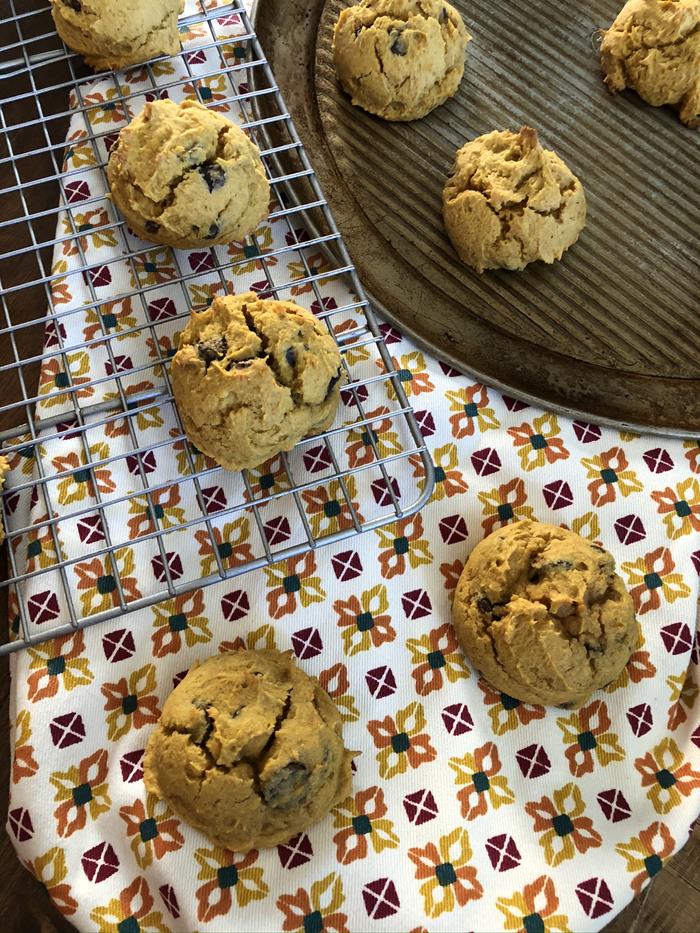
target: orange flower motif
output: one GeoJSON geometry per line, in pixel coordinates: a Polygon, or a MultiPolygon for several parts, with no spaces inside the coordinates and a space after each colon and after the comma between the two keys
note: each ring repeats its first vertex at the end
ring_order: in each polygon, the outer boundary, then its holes
{"type": "Polygon", "coordinates": [[[84,96],[85,112],[88,120],[94,126],[116,123],[124,123],[129,119],[123,101],[123,94],[129,94],[131,89],[127,86],[123,86],[120,90],[114,87],[108,87],[104,94],[98,91],[84,96]]]}
{"type": "Polygon", "coordinates": [[[332,837],[336,847],[336,858],[341,865],[348,865],[355,861],[367,857],[370,842],[374,851],[377,854],[387,848],[397,848],[401,842],[393,830],[393,822],[385,818],[387,810],[382,789],[376,785],[348,797],[331,811],[334,821],[334,827],[341,829],[332,837]]]}
{"type": "Polygon", "coordinates": [[[188,83],[183,86],[182,90],[185,97],[196,101],[200,99],[208,109],[228,114],[229,105],[225,103],[214,103],[226,100],[230,93],[227,83],[227,77],[223,74],[198,79],[196,84],[188,83]]]}
{"type": "Polygon", "coordinates": [[[263,649],[267,650],[276,649],[275,628],[271,625],[266,623],[257,629],[247,633],[244,637],[238,636],[232,641],[223,641],[219,644],[218,651],[222,653],[244,649],[253,650],[263,649]]]}
{"type": "Polygon", "coordinates": [[[90,143],[87,130],[79,129],[67,136],[68,147],[66,150],[63,165],[64,172],[79,168],[96,166],[98,164],[93,145],[90,143]]]}
{"type": "Polygon", "coordinates": [[[656,821],[651,824],[637,836],[630,839],[628,843],[616,845],[615,850],[626,860],[628,872],[637,872],[630,882],[632,888],[636,895],[640,894],[643,887],[648,880],[656,876],[663,867],[663,861],[673,854],[675,842],[667,826],[663,823],[656,821]]]}
{"type": "MultiPolygon", "coordinates": [[[[101,208],[89,209],[84,213],[72,213],[72,221],[66,216],[63,221],[63,233],[68,236],[74,235],[74,226],[78,235],[75,239],[66,241],[64,245],[63,255],[68,256],[78,255],[81,248],[84,254],[91,248],[96,250],[105,247],[115,249],[118,243],[115,229],[99,229],[110,224],[108,212],[101,208]]],[[[95,309],[91,309],[93,314],[95,309]]]]}
{"type": "Polygon", "coordinates": [[[28,698],[30,702],[36,702],[47,697],[56,696],[61,685],[68,692],[79,686],[91,683],[94,678],[87,659],[80,656],[84,650],[84,641],[82,632],[76,632],[51,641],[43,645],[27,649],[31,662],[29,668],[31,672],[28,677],[28,698]]]}
{"type": "Polygon", "coordinates": [[[177,507],[180,502],[180,494],[177,484],[150,493],[150,507],[148,495],[137,495],[129,498],[129,514],[135,516],[127,522],[130,540],[153,533],[157,530],[152,517],[152,511],[159,526],[165,529],[183,524],[185,520],[185,509],[177,507]]]}
{"type": "Polygon", "coordinates": [[[664,490],[652,492],[651,497],[657,504],[659,514],[664,516],[664,521],[669,539],[676,540],[681,537],[695,533],[700,532],[700,482],[692,476],[676,485],[675,490],[670,486],[664,490]]]}
{"type": "Polygon", "coordinates": [[[68,874],[64,850],[58,847],[53,847],[41,856],[25,863],[27,868],[45,888],[51,900],[62,915],[69,916],[75,913],[78,907],[78,903],[71,895],[71,886],[64,882],[68,874]]]}
{"type": "Polygon", "coordinates": [[[177,270],[174,264],[170,264],[172,260],[172,253],[168,247],[161,247],[134,256],[132,260],[132,271],[130,277],[131,288],[137,289],[169,282],[177,279],[177,270]]]}
{"type": "Polygon", "coordinates": [[[125,805],[120,808],[119,815],[126,825],[127,837],[131,838],[131,848],[138,865],[142,869],[147,868],[154,859],[159,860],[170,851],[177,851],[184,843],[184,838],[179,830],[179,821],[175,818],[165,802],[160,800],[153,794],[147,793],[145,806],[141,799],[136,799],[131,806],[125,805]]]}
{"type": "Polygon", "coordinates": [[[670,604],[681,598],[688,598],[691,594],[691,589],[683,580],[682,574],[673,572],[675,565],[669,549],[662,546],[633,562],[624,562],[621,566],[621,571],[628,576],[628,588],[638,614],[642,615],[652,610],[658,609],[661,604],[661,594],[670,604]]]}
{"type": "Polygon", "coordinates": [[[438,918],[441,914],[454,910],[456,905],[462,907],[471,900],[481,899],[484,890],[477,878],[477,869],[469,864],[473,855],[466,830],[458,827],[450,833],[440,838],[437,846],[432,842],[423,848],[413,848],[408,851],[409,857],[416,867],[415,876],[417,880],[425,882],[420,886],[420,892],[423,897],[425,913],[431,918],[438,918]]]}
{"type": "Polygon", "coordinates": [[[517,427],[509,428],[507,432],[513,439],[514,447],[519,448],[518,453],[523,470],[529,472],[537,468],[568,458],[569,454],[559,436],[560,430],[556,416],[552,414],[545,414],[534,419],[532,424],[525,422],[517,427]]]}
{"type": "Polygon", "coordinates": [[[504,916],[504,930],[509,931],[531,931],[536,930],[542,933],[569,933],[570,929],[567,916],[554,913],[560,905],[552,878],[542,875],[524,887],[523,892],[517,892],[510,898],[497,898],[496,906],[504,916]]]}
{"type": "Polygon", "coordinates": [[[137,319],[134,313],[131,298],[124,298],[107,302],[95,308],[87,309],[85,313],[85,322],[88,326],[83,329],[83,335],[86,342],[102,335],[103,331],[107,333],[114,339],[119,341],[139,337],[137,333],[120,333],[137,327],[137,319]]]}
{"type": "Polygon", "coordinates": [[[66,771],[52,773],[50,781],[56,789],[55,801],[60,803],[54,812],[59,836],[67,838],[86,825],[88,813],[92,820],[96,820],[99,815],[110,810],[111,804],[107,781],[107,770],[108,754],[106,749],[100,749],[92,755],[83,759],[77,767],[73,766],[66,771]]]}
{"type": "Polygon", "coordinates": [[[299,888],[295,894],[281,895],[276,902],[278,908],[285,918],[282,927],[283,933],[309,933],[309,931],[332,931],[332,933],[349,933],[347,926],[347,916],[339,910],[345,900],[341,877],[335,873],[331,873],[324,878],[312,884],[309,892],[303,888],[299,888]]]}
{"type": "Polygon", "coordinates": [[[30,714],[28,710],[22,710],[17,714],[14,741],[14,755],[12,765],[12,784],[18,784],[23,778],[33,776],[40,768],[33,755],[34,749],[29,743],[32,734],[30,724],[30,714]]]}
{"type": "Polygon", "coordinates": [[[75,565],[75,573],[78,578],[77,588],[81,593],[81,607],[85,617],[119,605],[119,595],[117,583],[117,573],[121,583],[122,591],[127,602],[141,598],[141,593],[138,588],[135,576],[135,562],[132,548],[121,548],[108,555],[75,565]]]}
{"type": "MultiPolygon", "coordinates": [[[[55,278],[51,283],[51,304],[54,309],[59,309],[60,305],[72,302],[72,294],[67,283],[67,278],[55,278]]],[[[52,275],[64,273],[68,272],[68,263],[64,258],[54,263],[51,270],[52,275]]]]}
{"type": "MultiPolygon", "coordinates": [[[[455,444],[448,444],[440,448],[436,448],[433,453],[435,487],[430,501],[442,501],[443,499],[466,493],[469,487],[462,472],[457,468],[459,462],[457,448],[455,444]]],[[[418,478],[418,487],[422,493],[426,485],[425,467],[419,454],[412,454],[408,459],[413,468],[413,476],[418,478]]]]}
{"type": "Polygon", "coordinates": [[[424,696],[443,687],[443,674],[450,683],[470,677],[470,672],[459,647],[453,627],[449,622],[418,638],[408,639],[406,645],[411,654],[411,660],[414,667],[412,674],[418,695],[424,696]]]}
{"type": "Polygon", "coordinates": [[[339,322],[332,325],[333,333],[338,343],[343,346],[343,357],[349,367],[355,367],[371,359],[372,355],[371,350],[358,339],[365,327],[364,322],[351,317],[345,317],[339,322]]]}
{"type": "Polygon", "coordinates": [[[372,444],[373,443],[382,459],[401,453],[403,449],[396,430],[392,430],[393,422],[391,418],[381,418],[381,416],[390,413],[390,409],[385,406],[381,406],[366,413],[366,420],[372,423],[351,428],[347,435],[346,454],[348,458],[349,467],[353,468],[375,462],[376,458],[372,444]],[[372,420],[378,418],[382,420],[372,420]]]}
{"type": "Polygon", "coordinates": [[[572,782],[553,793],[553,800],[546,796],[525,805],[525,810],[533,819],[533,828],[536,833],[541,834],[540,844],[544,851],[546,863],[554,867],[564,861],[574,857],[577,851],[584,854],[588,849],[601,846],[602,838],[594,829],[590,818],[583,816],[585,806],[579,788],[572,782]]]}
{"type": "Polygon", "coordinates": [[[488,492],[481,492],[477,494],[482,506],[482,510],[485,517],[481,523],[486,535],[490,534],[497,526],[502,527],[508,524],[512,521],[524,518],[533,519],[533,509],[525,504],[527,498],[524,482],[521,478],[517,477],[506,483],[494,488],[488,492]]]}
{"type": "Polygon", "coordinates": [[[691,472],[695,474],[700,474],[700,441],[686,440],[683,445],[686,450],[685,457],[688,461],[691,472]]]}
{"type": "Polygon", "coordinates": [[[205,882],[195,893],[198,906],[197,912],[198,920],[203,923],[208,923],[216,917],[228,914],[233,905],[234,897],[239,908],[244,908],[254,901],[263,899],[267,896],[269,889],[263,878],[263,869],[255,865],[258,858],[258,851],[254,849],[244,854],[234,852],[218,847],[208,849],[197,849],[194,856],[201,867],[197,879],[205,882]]]}
{"type": "Polygon", "coordinates": [[[380,549],[379,562],[382,576],[386,579],[390,579],[405,572],[407,563],[414,569],[423,564],[430,564],[433,558],[427,540],[423,538],[423,523],[419,513],[379,529],[375,529],[375,533],[378,537],[380,549]]]}
{"type": "Polygon", "coordinates": [[[90,357],[85,351],[80,351],[73,353],[67,353],[62,356],[54,356],[42,362],[39,379],[39,393],[41,406],[47,408],[58,406],[72,406],[72,399],[87,399],[94,395],[94,388],[91,384],[90,357]]]}
{"type": "Polygon", "coordinates": [[[35,524],[41,527],[32,527],[26,535],[27,574],[39,568],[46,569],[52,567],[60,560],[66,559],[66,555],[56,531],[56,537],[60,551],[60,558],[51,526],[40,524],[49,520],[48,512],[43,512],[36,517],[35,524]]]}
{"type": "MultiPolygon", "coordinates": [[[[218,555],[224,569],[228,569],[248,563],[254,560],[251,544],[247,543],[250,537],[250,520],[244,516],[240,516],[225,524],[222,530],[215,526],[212,529],[218,555]]],[[[200,568],[202,577],[206,577],[217,572],[218,568],[216,557],[208,529],[201,529],[195,533],[195,540],[199,543],[200,568]]]]}
{"type": "Polygon", "coordinates": [[[381,777],[387,779],[406,771],[409,766],[414,769],[427,762],[434,760],[437,754],[430,742],[430,736],[423,731],[426,725],[426,720],[422,704],[413,701],[407,707],[398,711],[395,718],[387,716],[382,720],[371,720],[366,724],[378,752],[377,757],[381,777]]]}
{"type": "Polygon", "coordinates": [[[268,589],[267,600],[271,618],[276,620],[297,610],[297,597],[305,609],[314,602],[322,602],[327,596],[321,585],[320,577],[313,574],[317,567],[313,551],[263,569],[266,576],[268,589]]]}
{"type": "Polygon", "coordinates": [[[363,592],[360,597],[352,596],[347,600],[336,600],[332,606],[338,617],[337,624],[341,629],[345,653],[351,656],[355,654],[394,640],[397,634],[391,624],[391,618],[387,612],[389,604],[387,590],[383,584],[379,584],[371,589],[363,592]]]}
{"type": "Polygon", "coordinates": [[[364,521],[357,498],[355,477],[348,476],[344,481],[347,499],[340,481],[334,480],[327,484],[303,492],[302,496],[310,522],[313,535],[317,538],[354,527],[354,522],[351,507],[360,523],[364,521]]]}
{"type": "Polygon", "coordinates": [[[180,436],[180,431],[176,428],[172,428],[169,432],[169,436],[173,438],[180,438],[172,443],[171,448],[176,454],[178,471],[180,475],[186,476],[194,472],[202,472],[216,468],[215,461],[201,453],[192,445],[180,436]],[[190,467],[190,456],[192,463],[192,467],[190,467]]]}
{"type": "Polygon", "coordinates": [[[697,684],[692,678],[689,671],[677,676],[668,676],[666,682],[671,691],[669,700],[670,704],[667,723],[669,731],[674,731],[687,720],[688,714],[693,708],[700,692],[697,684]]]}
{"type": "Polygon", "coordinates": [[[96,489],[102,495],[109,495],[115,491],[116,485],[112,478],[111,470],[105,466],[91,467],[90,463],[107,459],[109,455],[109,446],[100,442],[89,446],[90,458],[89,462],[82,447],[79,453],[72,452],[52,459],[52,466],[57,474],[72,472],[57,483],[58,502],[62,505],[69,505],[76,502],[80,502],[89,497],[93,499],[97,498],[96,489]]]}
{"type": "Polygon", "coordinates": [[[444,578],[444,587],[451,593],[455,590],[464,567],[464,562],[456,558],[452,563],[446,562],[441,564],[439,569],[441,574],[444,578]]]}
{"type": "Polygon", "coordinates": [[[644,679],[653,678],[656,674],[656,668],[651,660],[649,651],[643,649],[646,642],[640,628],[637,648],[631,655],[626,666],[615,681],[607,685],[604,690],[609,693],[626,688],[630,682],[637,683],[644,679]]]}
{"type": "Polygon", "coordinates": [[[642,491],[643,485],[637,478],[635,471],[629,468],[629,464],[624,451],[621,447],[614,447],[609,450],[592,458],[584,458],[580,461],[587,471],[587,477],[592,480],[588,486],[593,506],[598,507],[616,501],[617,490],[623,498],[633,493],[642,491]]]}
{"type": "Polygon", "coordinates": [[[626,755],[618,740],[618,736],[610,730],[611,723],[605,702],[595,699],[593,702],[577,710],[569,717],[557,718],[557,725],[562,730],[564,743],[568,746],[565,753],[572,776],[578,778],[593,771],[595,760],[603,767],[614,761],[623,761],[626,755]]]}
{"type": "Polygon", "coordinates": [[[355,699],[349,691],[350,685],[346,666],[339,662],[319,674],[319,682],[321,686],[334,701],[339,710],[342,719],[346,722],[354,722],[359,720],[360,714],[355,703],[355,699]]]}
{"type": "Polygon", "coordinates": [[[160,715],[157,697],[154,692],[156,688],[155,665],[149,664],[131,673],[128,680],[125,676],[116,683],[106,683],[102,685],[101,691],[106,701],[104,708],[107,713],[108,738],[113,741],[127,734],[132,728],[139,729],[148,724],[156,722],[160,715]]]}
{"type": "MultiPolygon", "coordinates": [[[[274,457],[254,469],[247,471],[253,500],[257,503],[259,508],[268,504],[264,501],[271,496],[291,488],[291,482],[282,461],[281,457],[274,457]]],[[[251,495],[246,488],[243,493],[245,501],[251,501],[251,495]]]]}
{"type": "MultiPolygon", "coordinates": [[[[301,261],[288,262],[289,281],[296,281],[305,279],[311,276],[323,276],[325,283],[331,283],[337,276],[329,276],[325,274],[331,271],[331,265],[329,259],[321,252],[310,254],[305,254],[306,264],[301,261]]],[[[313,285],[307,282],[292,286],[291,295],[295,297],[312,291],[313,285]]]]}
{"type": "Polygon", "coordinates": [[[450,416],[450,421],[453,438],[458,439],[474,435],[477,429],[481,432],[500,427],[500,423],[496,417],[492,408],[488,407],[489,397],[487,388],[479,383],[456,391],[449,391],[445,393],[445,397],[450,403],[450,411],[457,413],[450,416]]]}
{"type": "Polygon", "coordinates": [[[542,706],[528,705],[494,689],[483,678],[479,678],[478,685],[484,695],[484,703],[487,708],[493,731],[496,736],[500,736],[530,722],[530,721],[544,718],[546,712],[542,706]]]}
{"type": "Polygon", "coordinates": [[[506,777],[500,774],[501,764],[496,745],[492,742],[488,742],[475,749],[473,754],[467,753],[461,758],[454,757],[449,760],[449,765],[455,773],[455,782],[459,785],[465,785],[456,793],[461,805],[461,814],[464,819],[471,820],[486,813],[490,804],[493,809],[498,809],[503,805],[514,804],[515,796],[508,784],[506,777]]]}
{"type": "Polygon", "coordinates": [[[168,928],[163,922],[162,913],[153,910],[154,901],[145,878],[137,876],[132,883],[122,890],[118,898],[112,898],[106,906],[93,909],[90,915],[91,919],[100,933],[121,933],[125,930],[137,930],[141,933],[169,933],[168,928]]]}
{"type": "MultiPolygon", "coordinates": [[[[403,387],[405,394],[409,397],[433,391],[435,387],[426,371],[426,364],[424,355],[418,351],[414,351],[406,355],[401,355],[400,362],[392,356],[392,363],[398,378],[403,387]]],[[[391,381],[387,379],[386,388],[387,394],[391,399],[395,399],[396,395],[391,381]]],[[[378,359],[375,364],[382,373],[386,372],[386,368],[382,360],[378,359]]]]}
{"type": "Polygon", "coordinates": [[[154,616],[154,630],[152,637],[154,657],[160,658],[180,650],[184,642],[189,648],[199,643],[205,643],[211,640],[212,634],[208,625],[208,620],[204,614],[204,600],[202,590],[198,589],[181,595],[174,599],[156,604],[152,609],[154,616]]]}
{"type": "Polygon", "coordinates": [[[267,223],[263,223],[253,234],[255,243],[248,240],[235,241],[228,245],[228,254],[232,261],[232,271],[234,275],[239,276],[250,275],[257,271],[264,272],[265,266],[271,268],[278,264],[278,258],[273,255],[267,255],[273,248],[272,227],[267,223]]]}
{"type": "Polygon", "coordinates": [[[683,797],[689,797],[693,791],[700,787],[700,773],[694,770],[689,762],[684,760],[683,754],[672,737],[666,737],[650,752],[635,760],[635,768],[641,775],[641,786],[649,788],[646,792],[657,813],[664,815],[680,804],[683,797]]]}

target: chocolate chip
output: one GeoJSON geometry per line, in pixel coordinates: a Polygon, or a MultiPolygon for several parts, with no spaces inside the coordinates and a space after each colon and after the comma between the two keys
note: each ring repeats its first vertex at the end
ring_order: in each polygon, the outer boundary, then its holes
{"type": "Polygon", "coordinates": [[[444,24],[449,21],[449,17],[447,8],[443,6],[438,16],[438,20],[440,24],[444,24]]]}
{"type": "Polygon", "coordinates": [[[76,12],[82,12],[82,3],[78,0],[63,0],[64,4],[68,6],[76,12]]]}
{"type": "Polygon", "coordinates": [[[408,49],[405,40],[402,38],[401,33],[397,33],[393,39],[393,41],[390,47],[390,51],[395,55],[400,56],[406,56],[408,49]]]}
{"type": "Polygon", "coordinates": [[[160,228],[160,224],[156,222],[151,220],[147,220],[145,226],[145,230],[149,233],[154,234],[158,232],[160,228]]]}
{"type": "Polygon", "coordinates": [[[299,762],[290,762],[273,774],[271,778],[262,787],[264,801],[271,806],[280,809],[293,809],[302,803],[308,790],[308,771],[305,765],[299,762]]]}
{"type": "Polygon", "coordinates": [[[208,240],[216,238],[219,235],[220,229],[217,223],[212,223],[210,226],[209,231],[205,239],[209,239],[208,240]]]}
{"type": "Polygon", "coordinates": [[[207,368],[213,361],[223,359],[226,354],[228,348],[226,338],[222,337],[217,340],[204,342],[199,343],[197,347],[199,357],[205,364],[207,368]]]}
{"type": "Polygon", "coordinates": [[[576,708],[579,704],[575,701],[571,701],[571,702],[559,704],[558,708],[565,710],[571,710],[576,708]]]}
{"type": "Polygon", "coordinates": [[[208,188],[210,193],[222,187],[226,180],[226,174],[223,168],[217,163],[204,163],[198,168],[208,188]]]}
{"type": "Polygon", "coordinates": [[[493,610],[493,606],[490,600],[486,597],[480,597],[477,601],[477,606],[480,611],[485,614],[490,614],[493,610]]]}
{"type": "Polygon", "coordinates": [[[225,367],[227,371],[231,371],[232,369],[241,370],[249,368],[253,362],[252,360],[244,360],[240,361],[229,361],[225,367]]]}
{"type": "Polygon", "coordinates": [[[360,25],[356,26],[354,30],[354,34],[355,38],[358,38],[361,33],[364,29],[364,25],[360,24],[360,25]]]}
{"type": "Polygon", "coordinates": [[[530,582],[538,583],[542,576],[559,571],[566,572],[573,570],[573,561],[562,559],[546,563],[533,569],[529,577],[530,582]]]}
{"type": "Polygon", "coordinates": [[[285,357],[287,363],[290,367],[295,368],[297,361],[297,354],[294,348],[291,347],[286,350],[285,357]]]}

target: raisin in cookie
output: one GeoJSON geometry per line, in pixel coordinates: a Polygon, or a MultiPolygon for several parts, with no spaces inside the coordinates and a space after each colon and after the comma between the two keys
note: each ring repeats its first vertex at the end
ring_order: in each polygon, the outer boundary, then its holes
{"type": "MultiPolygon", "coordinates": [[[[9,461],[4,457],[0,455],[0,493],[4,485],[6,473],[9,471],[9,461]]],[[[2,511],[0,511],[0,545],[5,541],[5,532],[2,519],[2,511]]]]}
{"type": "Polygon", "coordinates": [[[207,835],[215,844],[237,851],[276,845],[301,832],[323,817],[350,792],[352,755],[343,747],[341,715],[319,683],[296,667],[290,652],[241,650],[213,657],[191,670],[166,700],[158,726],[149,738],[144,765],[145,788],[166,801],[177,815],[207,835]]]}
{"type": "Polygon", "coordinates": [[[215,299],[209,310],[194,313],[179,339],[179,348],[172,361],[172,384],[175,398],[187,435],[197,448],[230,470],[253,468],[281,451],[289,450],[304,437],[330,427],[338,406],[341,361],[339,351],[327,328],[309,312],[291,302],[258,299],[254,293],[215,299]]]}
{"type": "Polygon", "coordinates": [[[467,43],[470,38],[459,13],[452,5],[441,0],[362,0],[358,4],[342,11],[335,28],[333,46],[334,62],[339,81],[355,105],[389,121],[409,121],[421,118],[455,94],[463,76],[467,43]]]}
{"type": "Polygon", "coordinates": [[[180,51],[178,15],[184,8],[184,0],[121,0],[117,3],[112,0],[51,0],[51,11],[58,34],[71,49],[81,54],[89,65],[97,69],[122,69],[164,54],[174,55],[180,51]]]}
{"type": "Polygon", "coordinates": [[[237,125],[191,100],[178,105],[168,99],[145,104],[142,113],[120,132],[119,140],[110,157],[108,171],[112,199],[134,232],[145,240],[181,248],[229,243],[249,235],[267,214],[270,191],[258,148],[237,125]]]}
{"type": "Polygon", "coordinates": [[[616,679],[638,643],[639,632],[631,598],[615,569],[614,558],[600,547],[563,528],[526,520],[508,525],[486,538],[470,554],[456,589],[453,607],[453,620],[460,644],[473,663],[496,688],[521,701],[574,708],[583,704],[591,693],[616,679]]]}
{"type": "Polygon", "coordinates": [[[653,106],[670,105],[678,110],[681,121],[691,127],[700,127],[700,0],[629,0],[608,30],[604,32],[601,48],[601,65],[605,82],[612,92],[621,91],[628,87],[636,91],[642,99],[653,106]]]}

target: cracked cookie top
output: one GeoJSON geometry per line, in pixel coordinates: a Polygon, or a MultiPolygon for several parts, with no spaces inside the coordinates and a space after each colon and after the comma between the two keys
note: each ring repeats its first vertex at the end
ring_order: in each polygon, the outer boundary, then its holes
{"type": "Polygon", "coordinates": [[[632,88],[647,102],[653,106],[671,105],[678,110],[681,121],[690,127],[700,127],[700,0],[628,0],[609,29],[604,32],[601,47],[601,66],[606,86],[614,92],[632,88]]]}
{"type": "Polygon", "coordinates": [[[585,702],[592,692],[617,679],[637,645],[639,634],[632,601],[615,569],[614,558],[601,547],[568,530],[555,526],[524,520],[505,527],[485,538],[470,554],[457,586],[453,607],[453,620],[462,648],[485,677],[507,695],[526,702],[575,708],[585,702]]]}
{"type": "Polygon", "coordinates": [[[168,99],[146,103],[140,115],[121,131],[108,165],[108,174],[113,200],[135,233],[144,239],[176,247],[209,246],[241,239],[254,231],[261,219],[267,215],[270,190],[258,149],[242,130],[224,117],[193,101],[185,101],[178,105],[168,99]]]}
{"type": "Polygon", "coordinates": [[[291,652],[241,650],[213,657],[191,670],[166,700],[158,726],[149,738],[144,767],[146,789],[166,801],[176,814],[206,834],[214,843],[238,851],[275,845],[302,831],[321,818],[350,792],[352,755],[344,748],[339,711],[319,684],[296,666],[291,652]]]}
{"type": "Polygon", "coordinates": [[[460,258],[478,272],[498,268],[521,270],[530,262],[540,260],[551,263],[560,258],[565,250],[575,242],[585,224],[586,202],[583,188],[579,180],[556,154],[541,147],[536,131],[524,125],[519,132],[495,131],[468,142],[457,153],[452,176],[448,179],[443,192],[443,214],[447,231],[460,258]]]}
{"type": "Polygon", "coordinates": [[[325,324],[308,311],[291,302],[258,299],[254,293],[216,298],[209,310],[193,313],[179,340],[179,348],[173,359],[171,372],[175,399],[188,437],[200,450],[231,470],[254,467],[281,451],[289,450],[304,437],[330,427],[337,409],[340,387],[341,360],[339,350],[325,324]]]}
{"type": "Polygon", "coordinates": [[[456,92],[463,75],[467,43],[470,37],[459,13],[452,5],[441,0],[361,0],[361,2],[342,11],[335,28],[333,46],[335,66],[340,83],[356,105],[387,120],[404,121],[419,119],[441,104],[456,92]]]}

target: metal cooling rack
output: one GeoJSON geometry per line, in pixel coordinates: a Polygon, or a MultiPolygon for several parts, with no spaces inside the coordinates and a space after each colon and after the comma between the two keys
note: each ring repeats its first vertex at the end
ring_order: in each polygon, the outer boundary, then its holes
{"type": "MultiPolygon", "coordinates": [[[[81,117],[98,172],[104,174],[109,139],[120,127],[102,127],[90,117],[101,108],[88,98],[96,76],[58,41],[47,5],[18,12],[14,0],[0,2],[0,298],[0,452],[14,464],[2,498],[8,568],[0,592],[7,595],[11,632],[4,654],[249,571],[278,563],[414,514],[429,499],[435,479],[431,460],[403,387],[407,370],[397,371],[244,8],[235,3],[218,6],[199,0],[198,13],[181,18],[181,30],[200,36],[179,55],[180,77],[163,76],[158,59],[144,66],[152,94],[174,96],[188,83],[204,105],[212,105],[205,79],[223,75],[226,95],[215,103],[239,107],[243,126],[260,145],[276,202],[269,220],[286,225],[286,243],[267,248],[254,234],[235,256],[209,249],[208,277],[225,289],[238,268],[253,263],[260,281],[252,285],[261,295],[285,299],[306,288],[301,304],[311,303],[337,339],[348,380],[342,394],[345,420],[260,470],[230,475],[187,444],[171,394],[166,334],[209,301],[197,301],[192,289],[203,277],[185,267],[185,253],[169,251],[182,301],[166,322],[149,315],[150,302],[159,285],[139,285],[138,265],[153,247],[133,238],[104,194],[74,204],[69,183],[81,172],[63,168],[69,120],[81,117]],[[103,210],[102,233],[113,232],[133,274],[132,285],[107,296],[97,293],[75,216],[87,208],[103,210]],[[79,311],[93,310],[99,326],[91,340],[70,341],[62,325],[76,309],[52,308],[52,288],[65,275],[53,269],[54,251],[70,240],[78,251],[90,299],[79,311]],[[99,561],[109,605],[87,606],[78,590],[76,572],[87,561],[99,561]],[[82,383],[71,374],[70,355],[83,351],[102,352],[110,362],[105,374],[82,383]],[[136,335],[156,348],[155,358],[122,373],[120,339],[136,335]],[[152,564],[154,580],[134,594],[125,581],[120,553],[130,547],[140,569],[152,564]],[[114,331],[103,306],[118,299],[131,301],[144,317],[126,330],[114,331]],[[243,559],[231,565],[226,533],[241,518],[250,523],[251,543],[243,559]],[[135,488],[100,491],[99,470],[128,464],[135,488]],[[91,495],[69,507],[56,504],[61,482],[88,482],[91,495]],[[176,523],[163,521],[162,494],[176,487],[187,505],[176,523]],[[146,532],[134,539],[124,533],[122,516],[136,504],[144,509],[146,532]],[[102,457],[93,441],[118,427],[121,447],[102,457]],[[90,521],[101,533],[74,553],[75,528],[90,521]],[[51,364],[58,373],[54,393],[37,392],[38,373],[51,364]],[[211,558],[208,565],[193,559],[187,571],[173,558],[193,553],[195,539],[211,558]],[[276,267],[293,253],[300,264],[298,277],[287,282],[276,267]],[[322,523],[310,510],[306,494],[327,496],[322,523]],[[195,51],[217,55],[216,69],[195,70],[195,51]],[[81,462],[56,465],[56,450],[69,443],[81,462]],[[144,439],[140,421],[159,413],[164,426],[144,439]],[[331,250],[339,261],[334,269],[316,269],[313,257],[331,250]],[[132,379],[142,373],[158,373],[154,387],[140,392],[132,379]],[[338,303],[327,292],[335,282],[349,287],[352,299],[338,303]],[[296,170],[277,175],[281,153],[296,160],[296,170]],[[345,452],[350,438],[363,453],[352,466],[345,452]],[[44,409],[53,397],[68,403],[58,415],[44,409]],[[186,464],[185,476],[168,466],[177,454],[186,464]],[[261,131],[274,125],[276,145],[261,131]],[[314,221],[306,235],[300,225],[306,216],[314,221]],[[156,456],[166,458],[166,469],[154,467],[156,456]],[[234,38],[222,28],[241,24],[234,38]],[[265,100],[265,116],[252,106],[265,100]],[[31,510],[18,508],[31,498],[31,510]]],[[[121,75],[109,74],[112,107],[124,107],[131,116],[149,89],[130,92],[121,75]]]]}

